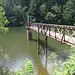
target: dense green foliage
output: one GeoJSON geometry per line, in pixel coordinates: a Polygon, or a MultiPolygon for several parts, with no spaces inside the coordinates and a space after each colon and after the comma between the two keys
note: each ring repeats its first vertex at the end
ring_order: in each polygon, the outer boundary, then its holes
{"type": "Polygon", "coordinates": [[[4,67],[6,65],[3,63],[7,63],[6,62],[2,62],[2,60],[6,61],[5,60],[3,57],[5,56],[6,58],[7,59],[9,57],[6,57],[7,55],[4,54],[3,56],[2,52],[0,52],[1,56],[0,57],[0,75],[34,75],[34,71],[33,73],[34,68],[32,63],[30,63],[32,62],[27,59],[25,62],[25,64],[24,69],[18,69],[15,71],[13,71],[9,69],[4,67]],[[5,71],[4,72],[4,70],[5,70],[5,71]]]}
{"type": "Polygon", "coordinates": [[[3,4],[2,0],[0,0],[0,32],[4,32],[2,31],[7,32],[8,30],[9,29],[3,26],[7,25],[8,21],[5,15],[5,12],[3,7],[2,6],[2,2],[3,4]]]}
{"type": "Polygon", "coordinates": [[[4,50],[1,48],[0,49],[0,75],[34,75],[34,70],[33,72],[34,68],[32,62],[28,59],[26,59],[24,68],[22,69],[18,69],[15,71],[11,71],[13,70],[7,69],[9,68],[4,65],[10,60],[8,53],[7,55],[7,53],[3,53],[4,50]]]}
{"type": "Polygon", "coordinates": [[[33,64],[31,63],[32,62],[27,59],[25,62],[25,65],[23,70],[21,69],[17,69],[16,72],[13,72],[9,70],[8,75],[34,75],[33,68],[34,70],[33,64]]]}
{"type": "Polygon", "coordinates": [[[69,56],[69,60],[68,58],[65,62],[59,62],[58,64],[54,64],[57,65],[54,70],[55,71],[54,75],[75,75],[75,48],[71,50],[71,56],[69,56]],[[58,67],[59,67],[59,68],[58,69],[58,67]]]}
{"type": "Polygon", "coordinates": [[[6,0],[3,4],[6,14],[7,18],[9,21],[9,26],[20,26],[25,25],[28,15],[30,15],[33,22],[39,22],[50,23],[59,24],[63,24],[74,25],[75,21],[75,1],[73,0],[6,0]]]}

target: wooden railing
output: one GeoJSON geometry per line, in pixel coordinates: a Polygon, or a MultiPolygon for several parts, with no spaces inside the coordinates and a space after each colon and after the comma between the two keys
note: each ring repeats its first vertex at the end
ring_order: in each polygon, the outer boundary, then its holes
{"type": "Polygon", "coordinates": [[[75,46],[75,26],[61,25],[52,24],[38,23],[27,22],[27,26],[26,27],[30,29],[38,32],[44,35],[46,35],[57,40],[61,41],[61,43],[65,43],[75,46]]]}

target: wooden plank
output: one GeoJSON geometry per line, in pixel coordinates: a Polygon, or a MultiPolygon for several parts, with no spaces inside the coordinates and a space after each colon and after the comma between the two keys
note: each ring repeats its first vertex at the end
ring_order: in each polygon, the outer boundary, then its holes
{"type": "MultiPolygon", "coordinates": [[[[63,36],[63,39],[66,40],[62,42],[70,45],[75,46],[75,42],[71,42],[73,41],[71,39],[68,40],[70,41],[66,41],[69,37],[70,39],[70,36],[65,35],[65,31],[64,29],[64,34],[61,34],[56,32],[56,33],[52,31],[50,31],[50,34],[48,29],[45,35],[44,33],[45,29],[41,28],[40,27],[39,32],[40,34],[42,29],[42,34],[50,37],[54,39],[55,39],[55,37],[56,35],[56,40],[61,41],[62,37],[59,37],[62,36],[63,36]],[[60,36],[58,36],[59,34],[60,36]],[[54,35],[54,34],[55,34],[55,35],[54,35]]],[[[29,28],[37,32],[38,32],[38,28],[37,26],[35,30],[35,27],[31,26],[29,28]]],[[[72,39],[75,41],[75,40],[74,36],[72,39]]]]}

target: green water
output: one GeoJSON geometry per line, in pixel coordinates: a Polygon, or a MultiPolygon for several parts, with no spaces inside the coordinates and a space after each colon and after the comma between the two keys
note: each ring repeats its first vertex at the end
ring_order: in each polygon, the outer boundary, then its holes
{"type": "MultiPolygon", "coordinates": [[[[0,46],[4,51],[4,53],[7,52],[10,58],[11,59],[7,62],[6,62],[5,66],[8,67],[14,71],[18,68],[23,68],[23,67],[25,63],[24,61],[28,58],[30,60],[31,60],[34,66],[34,70],[37,74],[38,75],[47,75],[51,74],[52,75],[50,71],[50,70],[52,67],[52,66],[54,63],[60,61],[58,60],[66,61],[64,60],[68,57],[69,51],[69,46],[65,44],[59,44],[61,43],[53,39],[49,38],[48,39],[48,49],[47,47],[48,52],[47,52],[48,54],[46,55],[43,51],[42,53],[38,55],[37,46],[37,32],[34,32],[33,30],[33,39],[32,41],[28,41],[27,38],[27,30],[23,27],[12,27],[7,34],[4,34],[0,33],[0,46]],[[55,56],[55,54],[57,55],[57,58],[53,58],[53,56],[55,56]],[[52,53],[55,53],[54,55],[52,55],[52,53]]],[[[45,50],[45,44],[44,42],[45,36],[44,36],[40,34],[40,39],[41,43],[40,44],[40,48],[42,45],[45,50]]]]}

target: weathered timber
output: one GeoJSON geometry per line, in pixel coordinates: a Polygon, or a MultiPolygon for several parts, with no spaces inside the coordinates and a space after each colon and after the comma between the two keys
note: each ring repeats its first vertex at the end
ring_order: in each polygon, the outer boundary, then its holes
{"type": "Polygon", "coordinates": [[[47,53],[47,35],[46,37],[46,55],[47,53]]]}
{"type": "Polygon", "coordinates": [[[38,45],[38,54],[40,54],[39,47],[39,25],[38,27],[38,43],[37,41],[38,45]]]}
{"type": "Polygon", "coordinates": [[[32,40],[32,30],[29,28],[31,24],[31,21],[30,21],[28,22],[27,23],[27,27],[26,25],[27,31],[27,40],[32,40]]]}
{"type": "Polygon", "coordinates": [[[32,40],[32,30],[31,29],[27,29],[27,40],[32,40]]]}
{"type": "Polygon", "coordinates": [[[32,23],[28,25],[27,28],[28,28],[37,32],[38,32],[38,25],[39,27],[39,33],[43,34],[44,35],[48,36],[57,40],[61,41],[61,43],[65,43],[70,45],[75,46],[75,26],[59,25],[52,24],[38,23],[32,23]]]}

